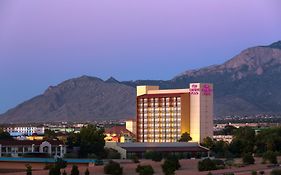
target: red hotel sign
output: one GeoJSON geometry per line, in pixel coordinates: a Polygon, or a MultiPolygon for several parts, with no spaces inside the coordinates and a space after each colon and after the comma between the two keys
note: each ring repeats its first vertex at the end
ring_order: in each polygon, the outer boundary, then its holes
{"type": "MultiPolygon", "coordinates": [[[[201,88],[201,92],[204,94],[202,95],[211,95],[212,90],[210,86],[211,85],[205,84],[204,83],[202,90],[201,88]]],[[[199,85],[193,84],[190,89],[190,94],[193,95],[198,95],[200,91],[200,88],[197,86],[199,85]]]]}

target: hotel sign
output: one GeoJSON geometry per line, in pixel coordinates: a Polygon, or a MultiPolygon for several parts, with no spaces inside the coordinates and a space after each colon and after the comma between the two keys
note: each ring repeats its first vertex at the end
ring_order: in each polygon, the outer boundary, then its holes
{"type": "Polygon", "coordinates": [[[204,83],[202,90],[203,95],[208,95],[206,96],[211,95],[212,90],[210,86],[211,85],[205,84],[204,83]]]}
{"type": "Polygon", "coordinates": [[[192,84],[190,90],[190,94],[193,95],[198,95],[200,91],[200,87],[199,89],[198,85],[194,84],[192,84]]]}

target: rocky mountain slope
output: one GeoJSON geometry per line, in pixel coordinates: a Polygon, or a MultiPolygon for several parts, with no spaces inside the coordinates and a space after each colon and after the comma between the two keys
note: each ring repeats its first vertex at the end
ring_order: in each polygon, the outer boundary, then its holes
{"type": "Polygon", "coordinates": [[[93,77],[84,76],[68,80],[56,86],[49,87],[44,93],[27,101],[8,111],[0,117],[2,122],[32,122],[55,121],[87,121],[108,119],[125,118],[133,117],[135,112],[135,89],[131,87],[121,84],[112,78],[111,78],[106,81],[93,77]]]}
{"type": "Polygon", "coordinates": [[[8,111],[0,116],[0,122],[23,122],[62,121],[86,121],[127,118],[134,117],[135,113],[135,85],[159,85],[163,88],[186,88],[190,82],[210,82],[214,84],[215,95],[214,104],[216,117],[231,115],[279,114],[281,114],[281,40],[268,46],[260,46],[247,49],[231,59],[220,65],[215,65],[195,70],[190,70],[182,73],[172,79],[167,81],[159,80],[144,80],[120,82],[112,77],[105,81],[97,78],[85,76],[68,80],[54,87],[50,87],[42,94],[27,101],[8,111]]]}

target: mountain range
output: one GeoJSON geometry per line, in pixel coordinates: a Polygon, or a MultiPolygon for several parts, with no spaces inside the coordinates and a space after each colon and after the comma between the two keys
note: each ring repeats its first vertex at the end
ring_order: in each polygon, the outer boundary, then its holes
{"type": "Polygon", "coordinates": [[[189,83],[194,82],[208,82],[214,84],[214,117],[223,117],[231,115],[253,115],[266,114],[277,115],[281,114],[281,41],[279,41],[267,46],[259,46],[246,49],[223,64],[210,66],[199,69],[186,71],[176,76],[170,80],[148,80],[126,81],[120,82],[112,77],[105,81],[96,77],[84,76],[67,80],[55,86],[49,86],[44,93],[24,102],[0,115],[0,123],[8,123],[12,122],[16,123],[33,122],[60,121],[87,121],[117,119],[135,118],[135,87],[138,85],[158,85],[162,88],[187,88],[189,83]]]}

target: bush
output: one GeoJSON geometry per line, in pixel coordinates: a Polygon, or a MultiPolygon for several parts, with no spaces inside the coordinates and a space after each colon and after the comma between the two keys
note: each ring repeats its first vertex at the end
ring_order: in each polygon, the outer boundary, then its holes
{"type": "Polygon", "coordinates": [[[27,164],[26,165],[26,175],[32,175],[32,169],[31,165],[27,164]]]}
{"type": "Polygon", "coordinates": [[[63,169],[67,167],[67,162],[64,160],[60,158],[58,158],[55,163],[55,167],[56,166],[58,167],[56,168],[63,169]]]}
{"type": "Polygon", "coordinates": [[[90,173],[88,169],[89,168],[86,169],[84,174],[87,175],[91,174],[90,173]]]}
{"type": "Polygon", "coordinates": [[[281,175],[281,169],[273,169],[270,173],[270,175],[281,175]]]}
{"type": "Polygon", "coordinates": [[[140,162],[137,156],[133,156],[132,159],[133,162],[135,163],[139,163],[140,162]]]}
{"type": "Polygon", "coordinates": [[[72,166],[71,175],[79,175],[79,170],[77,165],[74,165],[72,166]]]}
{"type": "Polygon", "coordinates": [[[268,161],[273,164],[277,164],[277,154],[275,152],[271,151],[268,151],[264,153],[263,156],[263,160],[264,162],[268,161]]]}
{"type": "Polygon", "coordinates": [[[108,164],[104,166],[104,172],[105,174],[116,175],[122,175],[123,173],[123,169],[120,165],[119,163],[113,161],[109,161],[109,162],[108,164]]]}
{"type": "Polygon", "coordinates": [[[121,158],[121,154],[117,151],[113,149],[110,148],[108,149],[109,148],[105,149],[107,155],[107,159],[120,159],[121,158]]]}
{"type": "Polygon", "coordinates": [[[247,165],[252,164],[256,163],[255,162],[255,160],[251,153],[245,153],[242,158],[243,164],[247,165]]]}
{"type": "Polygon", "coordinates": [[[252,170],[251,175],[257,175],[257,171],[253,171],[252,170]]]}
{"type": "Polygon", "coordinates": [[[165,175],[173,175],[175,171],[179,169],[181,167],[179,162],[178,158],[174,157],[170,157],[168,158],[164,161],[164,165],[163,163],[162,166],[161,165],[163,171],[165,175]]]}
{"type": "Polygon", "coordinates": [[[61,173],[59,168],[55,166],[51,166],[49,170],[49,175],[60,175],[61,173]]]}
{"type": "Polygon", "coordinates": [[[203,171],[216,170],[217,168],[216,163],[210,159],[208,158],[206,159],[205,159],[201,161],[198,162],[198,169],[199,171],[203,171]]]}
{"type": "Polygon", "coordinates": [[[161,152],[149,151],[147,152],[146,152],[144,156],[146,159],[150,159],[154,161],[160,162],[163,158],[163,154],[161,152]]]}
{"type": "Polygon", "coordinates": [[[144,166],[138,165],[136,169],[136,171],[137,173],[138,171],[139,175],[153,175],[154,173],[154,171],[151,165],[142,165],[144,166]]]}
{"type": "Polygon", "coordinates": [[[260,171],[259,174],[262,175],[266,173],[264,171],[260,171]]]}

